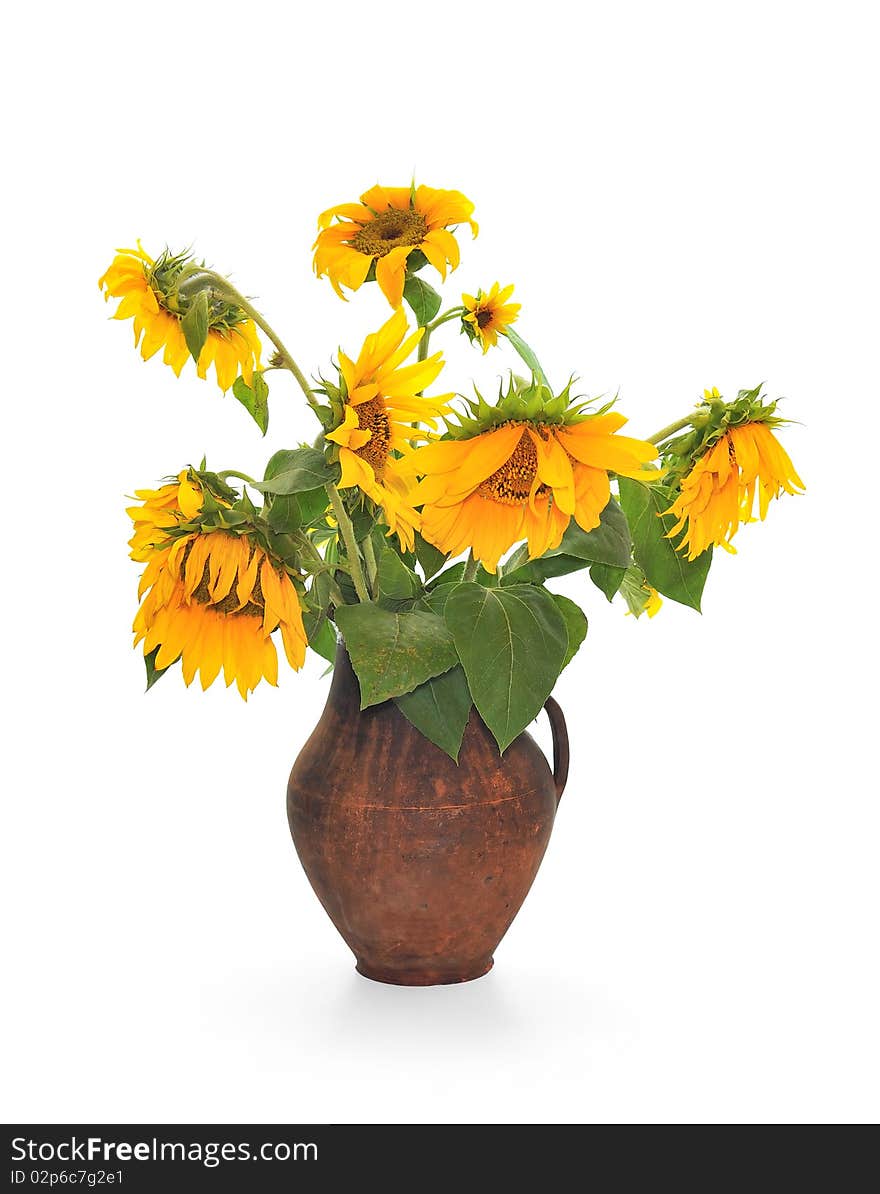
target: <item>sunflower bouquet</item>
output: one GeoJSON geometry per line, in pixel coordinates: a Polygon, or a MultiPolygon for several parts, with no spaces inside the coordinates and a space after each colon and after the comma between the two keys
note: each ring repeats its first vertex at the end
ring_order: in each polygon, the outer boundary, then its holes
{"type": "Polygon", "coordinates": [[[313,268],[342,298],[375,281],[389,303],[391,317],[355,351],[341,349],[329,373],[310,380],[262,313],[223,276],[186,253],[149,255],[141,248],[119,250],[100,281],[106,297],[120,300],[114,318],[133,320],[135,342],[145,360],[157,354],[180,376],[191,357],[202,380],[212,367],[218,386],[241,402],[265,436],[269,417],[267,371],[290,372],[316,421],[316,439],[272,454],[261,477],[189,464],[155,489],[136,490],[130,556],[144,566],[133,632],[145,656],[148,686],[179,662],[185,683],[212,684],[220,674],[245,697],[262,681],[278,682],[277,632],[290,667],[301,668],[309,648],[333,663],[341,639],[358,680],[362,709],[390,700],[425,737],[456,760],[473,706],[503,752],[536,716],[587,634],[587,618],[576,602],[545,587],[554,578],[580,571],[609,601],[619,596],[630,614],[655,616],[664,597],[698,609],[716,545],[730,551],[739,525],[766,517],[770,500],[804,487],[775,432],[783,421],[759,386],[727,400],[713,389],[679,419],[645,439],[620,434],[627,420],[611,402],[592,402],[575,393],[573,380],[555,390],[534,351],[513,326],[521,316],[510,285],[455,295],[449,307],[424,275],[431,270],[443,281],[459,266],[461,230],[478,231],[472,202],[459,192],[415,186],[370,188],[358,201],[331,207],[319,217],[313,268]],[[445,360],[430,342],[439,329],[458,330],[483,354],[509,345],[521,362],[493,397],[455,394],[441,382],[445,360]]]}

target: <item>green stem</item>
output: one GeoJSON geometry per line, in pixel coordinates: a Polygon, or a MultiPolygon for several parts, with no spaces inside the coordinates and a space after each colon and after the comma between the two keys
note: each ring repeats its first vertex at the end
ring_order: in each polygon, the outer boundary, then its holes
{"type": "Polygon", "coordinates": [[[224,470],[217,474],[224,482],[227,478],[232,477],[239,479],[254,486],[258,484],[252,477],[236,470],[224,470]]]}
{"type": "Polygon", "coordinates": [[[228,280],[212,271],[206,271],[196,277],[210,279],[215,288],[244,312],[264,333],[274,345],[283,364],[294,376],[310,406],[316,411],[320,404],[295,360],[279,336],[264,317],[228,280]]]}
{"type": "Polygon", "coordinates": [[[478,563],[471,548],[464,570],[462,577],[462,582],[469,582],[474,580],[476,576],[478,567],[478,563]]]}
{"type": "Polygon", "coordinates": [[[342,537],[345,545],[353,583],[360,602],[370,602],[370,595],[365,583],[360,554],[352,525],[345,508],[337,487],[332,483],[327,483],[325,487],[342,537]]]}
{"type": "Polygon", "coordinates": [[[663,428],[652,436],[648,437],[647,442],[658,445],[678,431],[688,426],[692,425],[694,416],[691,414],[672,423],[663,428]]]}
{"type": "Polygon", "coordinates": [[[460,317],[464,310],[460,305],[451,309],[425,326],[425,331],[418,347],[417,360],[422,361],[426,359],[428,354],[428,348],[431,336],[434,331],[445,323],[453,319],[460,317]]]}
{"type": "Polygon", "coordinates": [[[346,603],[341,591],[332,576],[329,581],[328,590],[329,594],[334,606],[338,608],[344,606],[346,603]]]}
{"type": "Polygon", "coordinates": [[[364,559],[366,567],[366,577],[371,593],[373,600],[378,596],[378,569],[374,547],[372,541],[371,535],[367,535],[362,544],[364,559]]]}

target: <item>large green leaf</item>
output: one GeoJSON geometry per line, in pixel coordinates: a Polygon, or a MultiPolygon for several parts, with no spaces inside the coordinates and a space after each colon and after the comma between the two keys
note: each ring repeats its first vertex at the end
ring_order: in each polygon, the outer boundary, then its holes
{"type": "Polygon", "coordinates": [[[529,561],[527,545],[521,545],[504,566],[503,585],[526,583],[540,583],[549,578],[568,574],[593,564],[600,564],[626,569],[631,559],[631,539],[626,517],[617,502],[611,498],[601,513],[599,526],[589,532],[584,532],[572,517],[559,546],[535,560],[529,561]]]}
{"type": "Polygon", "coordinates": [[[421,278],[411,274],[406,279],[403,291],[403,296],[411,308],[419,326],[424,326],[431,322],[439,311],[442,301],[441,296],[426,282],[421,278]]]}
{"type": "Polygon", "coordinates": [[[490,589],[471,582],[455,586],[446,599],[445,618],[464,668],[474,702],[502,752],[538,714],[553,687],[565,661],[569,641],[565,620],[548,591],[529,585],[490,589]]]}
{"type": "Polygon", "coordinates": [[[234,396],[245,408],[254,420],[264,436],[268,430],[269,415],[268,400],[269,388],[261,372],[254,372],[252,380],[254,385],[249,387],[242,376],[237,377],[232,387],[234,396]]]}
{"type": "Polygon", "coordinates": [[[452,668],[458,662],[452,636],[443,619],[436,614],[421,611],[393,612],[368,603],[338,607],[335,617],[360,685],[362,709],[411,691],[427,680],[452,668]]]}
{"type": "Polygon", "coordinates": [[[587,618],[583,611],[575,602],[560,594],[550,594],[564,620],[568,636],[568,644],[562,670],[568,665],[581,646],[586,636],[588,628],[587,618]]]}
{"type": "Polygon", "coordinates": [[[632,531],[634,557],[650,584],[661,593],[673,600],[700,611],[701,597],[712,559],[712,548],[708,549],[692,561],[674,547],[667,534],[675,524],[674,516],[663,514],[670,504],[669,494],[660,487],[625,478],[619,478],[621,501],[632,531]]]}
{"type": "Polygon", "coordinates": [[[310,447],[304,446],[294,450],[282,450],[274,454],[267,465],[264,481],[253,485],[256,489],[266,494],[281,495],[310,491],[338,479],[340,473],[339,466],[329,464],[322,453],[310,447]]]}
{"type": "Polygon", "coordinates": [[[411,692],[395,698],[395,702],[402,713],[422,734],[457,762],[462,740],[473,704],[463,669],[459,664],[448,671],[425,682],[411,692]]]}

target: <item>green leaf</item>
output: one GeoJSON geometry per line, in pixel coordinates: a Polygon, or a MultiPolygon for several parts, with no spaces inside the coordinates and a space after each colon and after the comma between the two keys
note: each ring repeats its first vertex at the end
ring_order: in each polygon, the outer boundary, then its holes
{"type": "Polygon", "coordinates": [[[303,623],[309,646],[318,654],[331,663],[335,662],[337,646],[337,636],[333,625],[322,612],[306,611],[303,616],[303,623]]]}
{"type": "Polygon", "coordinates": [[[589,574],[592,581],[605,595],[609,603],[619,590],[626,574],[626,568],[603,564],[592,564],[590,568],[589,574]]]}
{"type": "Polygon", "coordinates": [[[471,582],[456,586],[447,596],[445,618],[464,668],[474,703],[496,740],[502,752],[540,712],[564,664],[569,643],[565,619],[548,591],[529,585],[490,589],[471,582]]]}
{"type": "Polygon", "coordinates": [[[328,500],[326,490],[321,488],[310,491],[273,496],[270,501],[267,517],[270,527],[277,533],[290,533],[313,522],[328,509],[328,500]]]}
{"type": "Polygon", "coordinates": [[[621,501],[632,531],[634,557],[649,582],[657,591],[671,599],[699,611],[702,593],[712,560],[712,548],[708,549],[692,561],[674,548],[672,540],[665,537],[675,524],[674,515],[662,515],[671,502],[667,491],[656,486],[621,477],[619,481],[621,501]]]}
{"type": "Polygon", "coordinates": [[[424,539],[420,533],[416,531],[415,538],[415,551],[418,562],[422,569],[426,581],[431,579],[443,566],[449,557],[424,539]]]}
{"type": "Polygon", "coordinates": [[[395,698],[396,704],[407,720],[427,738],[457,762],[464,733],[469,719],[472,701],[463,669],[459,664],[448,671],[425,682],[411,692],[395,698]]]}
{"type": "Polygon", "coordinates": [[[376,525],[376,517],[374,511],[365,504],[361,504],[349,512],[356,540],[359,544],[370,535],[376,525]]]}
{"type": "Polygon", "coordinates": [[[281,495],[310,491],[338,479],[340,472],[338,465],[330,465],[322,453],[313,448],[305,446],[295,450],[282,450],[274,454],[267,466],[264,482],[254,484],[254,488],[266,494],[281,495]]]}
{"type": "Polygon", "coordinates": [[[456,585],[443,585],[434,590],[423,593],[417,607],[444,617],[446,603],[450,595],[455,589],[456,585]]]}
{"type": "Polygon", "coordinates": [[[325,515],[329,507],[329,502],[326,489],[322,486],[318,488],[297,493],[296,498],[300,511],[301,525],[310,525],[325,515]]]}
{"type": "Polygon", "coordinates": [[[268,523],[276,533],[290,533],[301,526],[301,512],[297,496],[296,494],[274,496],[268,511],[268,523]]]}
{"type": "Polygon", "coordinates": [[[585,639],[588,628],[588,622],[586,616],[582,610],[575,602],[564,596],[557,594],[550,594],[564,620],[568,636],[568,645],[561,671],[567,666],[579,649],[585,639]]]}
{"type": "Polygon", "coordinates": [[[518,548],[507,565],[501,579],[502,587],[527,583],[539,585],[548,579],[569,574],[588,567],[588,561],[571,556],[563,555],[544,556],[529,562],[526,548],[521,556],[518,548]],[[524,559],[525,563],[518,563],[524,559]]]}
{"type": "MultiPolygon", "coordinates": [[[[445,586],[461,583],[466,565],[465,561],[460,561],[434,577],[430,583],[429,588],[433,590],[445,586]]],[[[497,587],[500,582],[498,574],[488,572],[479,564],[473,581],[485,587],[497,587]]]]}
{"type": "Polygon", "coordinates": [[[527,546],[523,545],[515,551],[505,565],[502,586],[524,583],[540,583],[549,578],[568,574],[593,564],[602,564],[625,569],[631,560],[631,539],[627,520],[617,502],[612,497],[601,513],[599,526],[589,532],[584,532],[572,517],[559,546],[535,560],[529,561],[527,546]]]}
{"type": "Polygon", "coordinates": [[[181,320],[181,326],[187,346],[193,359],[197,362],[206,341],[209,327],[209,298],[207,290],[201,290],[194,296],[181,320]]]}
{"type": "Polygon", "coordinates": [[[144,656],[147,679],[147,684],[146,691],[149,691],[153,686],[165,673],[174,664],[170,664],[164,668],[158,669],[155,665],[156,658],[161,648],[161,644],[144,656]]]}
{"type": "Polygon", "coordinates": [[[406,279],[403,291],[403,296],[411,308],[419,326],[424,326],[432,321],[440,309],[442,297],[426,282],[421,278],[411,274],[406,279]]]}
{"type": "Polygon", "coordinates": [[[638,565],[634,565],[626,570],[620,592],[626,602],[630,613],[637,618],[644,612],[651,597],[651,593],[646,587],[644,574],[638,565]]]}
{"type": "Polygon", "coordinates": [[[418,577],[405,563],[397,552],[383,539],[378,553],[378,569],[377,573],[378,599],[385,607],[395,609],[402,603],[409,602],[422,591],[422,584],[418,577]]]}
{"type": "Polygon", "coordinates": [[[550,388],[546,375],[535,353],[516,331],[511,326],[504,331],[510,343],[538,380],[550,388]]]}
{"type": "Polygon", "coordinates": [[[268,397],[269,389],[261,372],[253,372],[253,387],[249,387],[242,376],[237,377],[232,388],[234,396],[245,408],[254,420],[264,436],[267,432],[269,419],[268,397]]]}
{"type": "Polygon", "coordinates": [[[629,564],[631,556],[631,536],[626,517],[615,499],[611,497],[600,515],[600,525],[593,530],[585,533],[572,518],[559,546],[552,554],[573,556],[594,563],[606,564],[626,568],[629,564]]]}
{"type": "Polygon", "coordinates": [[[336,619],[360,685],[362,709],[411,691],[427,680],[447,671],[458,662],[452,635],[440,616],[422,611],[392,612],[369,603],[340,607],[336,612],[336,619]]]}

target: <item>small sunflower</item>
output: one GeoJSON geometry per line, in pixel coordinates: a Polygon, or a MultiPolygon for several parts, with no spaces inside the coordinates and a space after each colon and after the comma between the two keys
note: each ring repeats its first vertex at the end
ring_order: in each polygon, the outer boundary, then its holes
{"type": "Polygon", "coordinates": [[[421,422],[435,428],[437,418],[447,411],[446,395],[434,398],[423,397],[422,391],[436,379],[444,365],[441,352],[407,366],[401,364],[413,351],[425,332],[422,327],[407,337],[407,322],[402,310],[397,310],[379,331],[367,337],[356,361],[339,351],[341,396],[344,403],[343,422],[325,437],[338,446],[341,469],[340,488],[357,487],[384,510],[391,534],[396,533],[405,549],[412,549],[419,519],[409,500],[411,482],[400,469],[398,455],[410,451],[410,440],[424,438],[413,425],[421,422]]]}
{"type": "Polygon", "coordinates": [[[447,266],[454,270],[458,266],[460,257],[458,243],[449,228],[468,222],[475,237],[478,227],[472,218],[474,204],[460,192],[426,187],[385,187],[377,185],[363,194],[359,203],[343,203],[322,213],[318,221],[320,231],[314,245],[314,270],[319,277],[327,275],[338,296],[345,298],[342,287],[357,291],[374,267],[376,280],[392,307],[398,308],[402,302],[408,258],[416,251],[446,279],[447,266]]]}
{"type": "MultiPolygon", "coordinates": [[[[436,442],[414,450],[407,464],[422,476],[414,495],[415,505],[423,504],[421,534],[445,554],[457,555],[471,548],[486,570],[494,573],[501,557],[518,541],[527,540],[530,559],[558,547],[572,517],[585,532],[595,528],[610,497],[609,471],[650,482],[661,474],[642,467],[658,455],[651,443],[615,434],[627,420],[613,411],[584,416],[579,409],[567,409],[567,395],[554,398],[545,387],[532,388],[514,397],[520,409],[534,411],[529,417],[510,418],[492,426],[469,421],[465,437],[436,442]],[[535,394],[544,399],[538,409],[534,401],[535,394]]],[[[505,404],[487,410],[503,416],[505,404]]]]}
{"type": "MultiPolygon", "coordinates": [[[[133,318],[135,343],[145,361],[164,347],[163,360],[179,376],[190,354],[181,324],[189,300],[179,292],[180,283],[198,269],[187,254],[173,255],[166,251],[155,261],[139,245],[136,249],[119,249],[111,264],[98,283],[107,300],[118,297],[121,301],[113,317],[117,319],[133,318]]],[[[220,299],[211,303],[207,337],[197,362],[197,375],[204,380],[212,363],[218,383],[224,392],[232,386],[240,371],[247,385],[252,385],[254,369],[261,366],[261,347],[254,323],[230,302],[220,299]]]]}
{"type": "Polygon", "coordinates": [[[501,289],[497,281],[485,295],[480,289],[475,296],[463,293],[462,300],[466,313],[462,318],[464,323],[470,326],[469,334],[472,340],[478,338],[485,354],[489,348],[496,345],[498,334],[504,335],[508,326],[517,319],[522,304],[508,302],[514,290],[513,284],[501,289]]]}
{"type": "Polygon", "coordinates": [[[262,679],[277,684],[278,661],[272,633],[279,629],[287,659],[295,670],[303,665],[307,644],[298,594],[286,567],[247,533],[236,534],[221,530],[189,529],[202,506],[201,487],[186,471],[176,481],[157,490],[138,491],[143,503],[128,510],[136,529],[130,542],[132,558],[147,564],[139,586],[140,607],[134,621],[135,645],[142,642],[145,656],[157,651],[153,664],[160,671],[180,659],[185,683],[191,684],[198,670],[203,690],[211,685],[222,668],[227,687],[234,681],[244,699],[262,679]]]}

